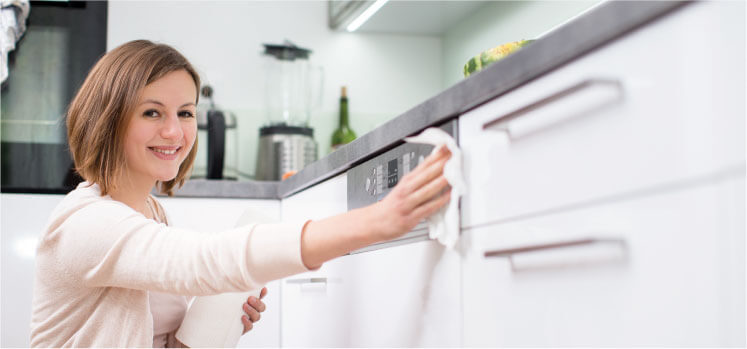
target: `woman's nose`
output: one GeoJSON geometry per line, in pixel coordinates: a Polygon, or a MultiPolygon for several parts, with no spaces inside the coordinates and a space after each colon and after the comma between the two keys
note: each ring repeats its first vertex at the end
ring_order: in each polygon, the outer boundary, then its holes
{"type": "Polygon", "coordinates": [[[163,119],[164,121],[161,130],[161,137],[165,139],[172,139],[177,140],[183,138],[183,133],[180,122],[179,117],[174,113],[163,119]]]}

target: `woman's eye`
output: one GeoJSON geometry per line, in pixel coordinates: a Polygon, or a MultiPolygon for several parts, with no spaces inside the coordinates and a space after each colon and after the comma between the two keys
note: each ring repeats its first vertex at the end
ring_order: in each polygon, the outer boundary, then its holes
{"type": "Polygon", "coordinates": [[[195,114],[190,111],[182,111],[177,114],[181,117],[188,118],[193,118],[195,114]]]}
{"type": "Polygon", "coordinates": [[[149,109],[144,112],[143,115],[147,117],[158,117],[159,115],[158,111],[154,109],[149,109]]]}

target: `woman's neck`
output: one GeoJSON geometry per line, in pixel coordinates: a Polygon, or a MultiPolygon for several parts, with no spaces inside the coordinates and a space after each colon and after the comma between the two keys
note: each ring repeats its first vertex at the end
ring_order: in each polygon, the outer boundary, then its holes
{"type": "Polygon", "coordinates": [[[138,183],[132,180],[127,180],[126,178],[118,182],[117,187],[110,191],[109,195],[115,200],[119,201],[125,204],[149,218],[152,218],[147,205],[147,200],[152,189],[155,183],[143,182],[138,183]]]}

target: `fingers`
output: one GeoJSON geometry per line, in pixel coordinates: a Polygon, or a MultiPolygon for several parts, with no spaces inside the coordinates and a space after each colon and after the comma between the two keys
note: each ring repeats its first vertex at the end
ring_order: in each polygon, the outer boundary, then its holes
{"type": "Polygon", "coordinates": [[[253,307],[246,303],[244,303],[243,308],[244,311],[251,321],[251,322],[255,322],[259,321],[260,317],[260,311],[259,311],[253,307]]]}
{"type": "Polygon", "coordinates": [[[266,286],[261,290],[259,299],[253,296],[248,297],[247,301],[243,304],[242,308],[246,314],[242,316],[241,320],[244,326],[244,334],[251,330],[253,327],[253,323],[259,321],[261,316],[260,313],[265,311],[266,306],[260,299],[264,298],[268,292],[266,286]]]}
{"type": "Polygon", "coordinates": [[[448,148],[446,146],[442,145],[437,150],[424,159],[424,161],[419,165],[428,166],[436,162],[442,158],[448,156],[450,156],[450,152],[448,148]]]}
{"type": "Polygon", "coordinates": [[[253,324],[250,320],[246,315],[243,315],[241,319],[242,322],[244,326],[244,329],[242,334],[245,334],[253,328],[253,324]]]}
{"type": "Polygon", "coordinates": [[[442,207],[448,203],[451,197],[451,190],[447,191],[439,197],[432,200],[416,208],[413,212],[414,217],[419,221],[431,215],[436,212],[442,207]]]}
{"type": "Polygon", "coordinates": [[[425,167],[419,167],[411,173],[411,177],[406,187],[407,192],[404,194],[409,194],[416,191],[422,187],[422,186],[436,178],[443,173],[443,169],[450,156],[450,152],[445,155],[440,157],[437,161],[430,164],[425,167]]]}
{"type": "Polygon", "coordinates": [[[445,177],[442,175],[433,180],[427,183],[411,194],[411,203],[413,208],[417,207],[430,200],[435,198],[442,190],[446,188],[449,184],[445,177]]]}

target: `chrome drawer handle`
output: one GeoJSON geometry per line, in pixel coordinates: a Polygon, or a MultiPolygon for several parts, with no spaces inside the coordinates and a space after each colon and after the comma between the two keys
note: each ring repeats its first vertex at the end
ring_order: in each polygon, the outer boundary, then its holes
{"type": "Polygon", "coordinates": [[[622,100],[623,96],[623,87],[621,81],[614,79],[592,78],[580,82],[525,106],[496,118],[483,124],[483,130],[494,130],[506,132],[510,139],[515,139],[521,137],[522,133],[514,131],[510,126],[511,122],[524,116],[543,111],[547,112],[545,116],[539,117],[541,126],[549,126],[555,123],[593,112],[604,107],[622,100]],[[557,111],[545,109],[557,106],[557,111]]]}
{"type": "Polygon", "coordinates": [[[291,284],[327,284],[327,278],[325,277],[313,277],[311,278],[304,278],[290,279],[286,280],[286,283],[291,284]]]}
{"type": "Polygon", "coordinates": [[[514,248],[502,249],[487,251],[484,254],[485,257],[510,257],[517,254],[539,251],[586,245],[605,243],[614,244],[618,244],[622,246],[626,246],[626,243],[624,239],[618,239],[610,238],[606,239],[596,238],[586,238],[582,239],[534,245],[514,248]]]}
{"type": "Polygon", "coordinates": [[[570,267],[589,266],[591,265],[598,266],[606,265],[610,263],[618,263],[627,261],[627,245],[625,240],[616,238],[585,238],[581,239],[503,249],[488,251],[484,253],[484,257],[503,257],[507,258],[513,272],[536,270],[545,270],[570,267]],[[546,256],[540,256],[528,253],[535,252],[553,250],[574,247],[596,245],[603,245],[614,245],[614,250],[601,250],[606,253],[599,255],[598,250],[593,250],[598,253],[587,254],[591,251],[579,254],[573,253],[569,257],[567,254],[558,261],[557,255],[550,254],[546,256]],[[548,264],[547,257],[553,257],[548,264]],[[520,257],[521,254],[527,254],[527,257],[520,257]],[[537,263],[538,256],[540,263],[537,263]]]}

